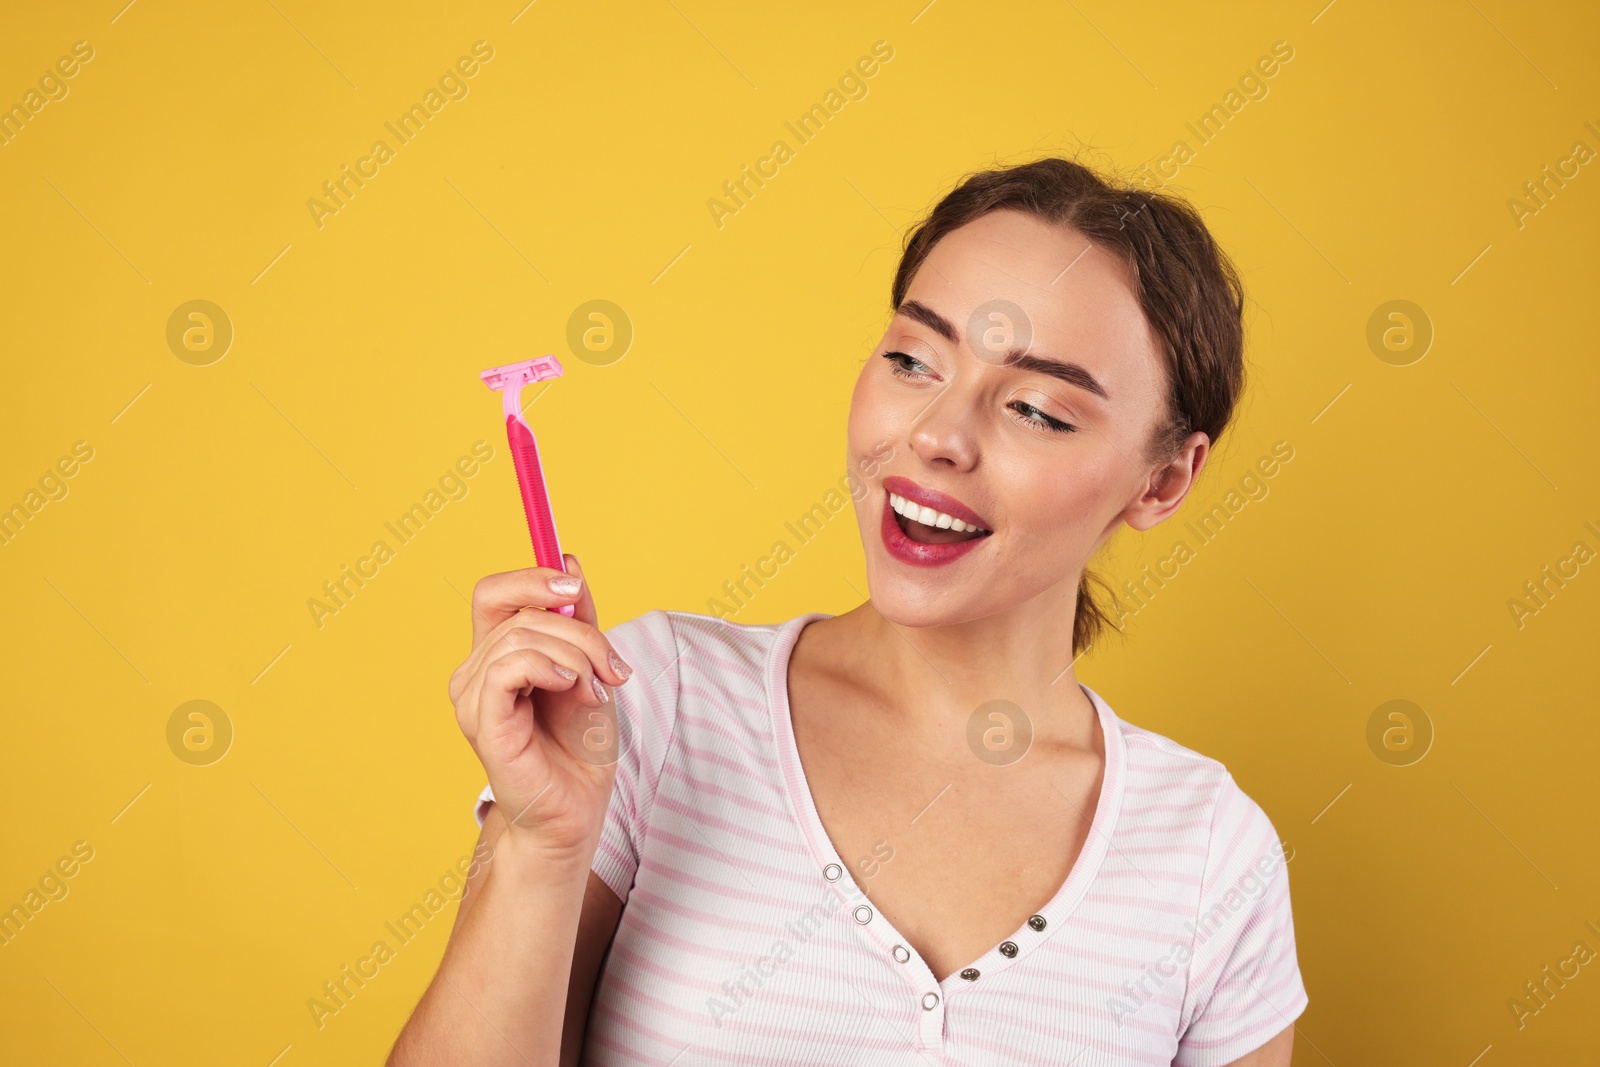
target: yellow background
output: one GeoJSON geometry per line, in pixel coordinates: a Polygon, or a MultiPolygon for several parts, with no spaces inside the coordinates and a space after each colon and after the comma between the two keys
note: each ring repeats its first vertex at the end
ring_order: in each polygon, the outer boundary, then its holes
{"type": "MultiPolygon", "coordinates": [[[[775,9],[708,1],[348,6],[285,0],[234,5],[111,2],[8,11],[0,38],[0,105],[20,100],[81,39],[95,55],[0,153],[5,230],[0,506],[11,507],[80,439],[94,455],[0,552],[5,617],[2,907],[18,902],[78,840],[95,855],[0,953],[0,1059],[25,1064],[343,1064],[380,1061],[443,951],[452,907],[319,1029],[305,1004],[472,849],[471,803],[483,777],[453,720],[445,681],[468,650],[467,595],[478,576],[531,563],[496,399],[476,378],[483,367],[555,352],[568,372],[531,406],[565,547],[583,557],[607,626],[655,607],[699,611],[845,475],[844,428],[851,382],[882,329],[901,235],[964,172],[1055,151],[1130,170],[1188,140],[1195,156],[1174,178],[1240,265],[1249,293],[1249,388],[1238,422],[1177,519],[1145,536],[1123,533],[1104,567],[1118,583],[1157,558],[1281,439],[1295,457],[1126,627],[1079,662],[1079,674],[1128,719],[1224,761],[1288,844],[1300,962],[1312,1004],[1298,1024],[1297,1064],[1567,1064],[1600,1042],[1600,964],[1590,963],[1520,1029],[1507,1002],[1600,925],[1595,719],[1598,564],[1591,562],[1519,629],[1506,602],[1600,527],[1594,436],[1597,165],[1589,163],[1521,227],[1506,203],[1600,127],[1594,11],[1504,3],[1193,5],[836,3],[775,9]],[[455,100],[320,229],[306,205],[480,39],[495,51],[455,100]],[[306,605],[481,439],[496,457],[320,629],[306,605]],[[616,302],[634,324],[632,348],[610,366],[575,358],[565,339],[573,309],[596,298],[616,302]],[[1368,717],[1394,698],[1421,706],[1436,734],[1420,763],[1389,766],[1367,746],[1368,717]],[[193,767],[167,747],[168,717],[196,698],[220,705],[236,733],[221,761],[193,767]],[[1393,367],[1368,348],[1368,317],[1397,298],[1420,305],[1436,334],[1420,362],[1393,367]],[[196,298],[224,308],[236,334],[223,359],[194,367],[167,346],[168,317],[196,298]],[[894,54],[809,145],[784,130],[881,39],[894,54]],[[1295,54],[1207,145],[1185,130],[1281,39],[1295,54]],[[796,155],[720,229],[706,203],[782,138],[796,155]]],[[[854,518],[842,512],[735,618],[758,623],[853,607],[865,587],[854,518]]]]}

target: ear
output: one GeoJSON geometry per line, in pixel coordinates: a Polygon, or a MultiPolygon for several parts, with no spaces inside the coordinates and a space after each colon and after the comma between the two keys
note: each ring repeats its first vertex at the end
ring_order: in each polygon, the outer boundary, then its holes
{"type": "Polygon", "coordinates": [[[1182,503],[1203,468],[1209,453],[1210,438],[1203,432],[1197,430],[1187,438],[1178,454],[1166,465],[1151,472],[1141,495],[1124,510],[1121,517],[1131,528],[1142,531],[1151,529],[1174,513],[1182,503]]]}

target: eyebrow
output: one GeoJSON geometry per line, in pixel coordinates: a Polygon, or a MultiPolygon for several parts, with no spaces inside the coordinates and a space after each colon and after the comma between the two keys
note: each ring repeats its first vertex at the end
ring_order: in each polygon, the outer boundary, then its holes
{"type": "MultiPolygon", "coordinates": [[[[1111,396],[1092,374],[1078,363],[1048,358],[1013,348],[1002,365],[1024,371],[1039,373],[1059,379],[1106,400],[1111,396]]],[[[896,315],[903,315],[925,326],[953,344],[959,343],[957,330],[948,320],[934,310],[915,300],[905,300],[896,310],[896,315]]]]}

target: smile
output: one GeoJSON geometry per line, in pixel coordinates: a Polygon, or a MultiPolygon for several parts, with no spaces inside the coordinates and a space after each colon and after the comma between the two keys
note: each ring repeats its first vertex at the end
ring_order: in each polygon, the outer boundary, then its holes
{"type": "Polygon", "coordinates": [[[886,549],[896,559],[914,566],[941,566],[960,559],[988,539],[993,531],[988,524],[959,501],[895,475],[884,480],[885,493],[880,530],[886,549]]]}

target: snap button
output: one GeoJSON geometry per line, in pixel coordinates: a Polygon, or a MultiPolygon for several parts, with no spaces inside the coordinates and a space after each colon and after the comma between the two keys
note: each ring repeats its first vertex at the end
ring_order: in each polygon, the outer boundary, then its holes
{"type": "Polygon", "coordinates": [[[970,981],[974,981],[980,976],[980,972],[976,969],[972,968],[967,968],[960,972],[960,977],[965,980],[970,981]]]}
{"type": "Polygon", "coordinates": [[[1043,931],[1047,924],[1045,918],[1039,915],[1034,915],[1028,920],[1028,924],[1034,931],[1043,931]]]}
{"type": "Polygon", "coordinates": [[[931,1011],[937,1006],[939,999],[938,995],[932,992],[928,992],[923,995],[921,1002],[922,1006],[925,1011],[931,1011]]]}
{"type": "Polygon", "coordinates": [[[823,872],[825,879],[831,882],[838,880],[842,873],[842,869],[839,865],[830,863],[824,868],[823,872]]]}
{"type": "Polygon", "coordinates": [[[856,907],[853,913],[856,923],[864,925],[870,922],[872,918],[872,910],[868,906],[863,904],[856,907]]]}
{"type": "Polygon", "coordinates": [[[909,959],[909,952],[903,945],[895,945],[892,951],[895,959],[901,963],[906,963],[909,959]]]}
{"type": "Polygon", "coordinates": [[[999,950],[1004,957],[1013,958],[1018,954],[1018,947],[1014,942],[1006,941],[999,946],[999,950]]]}

